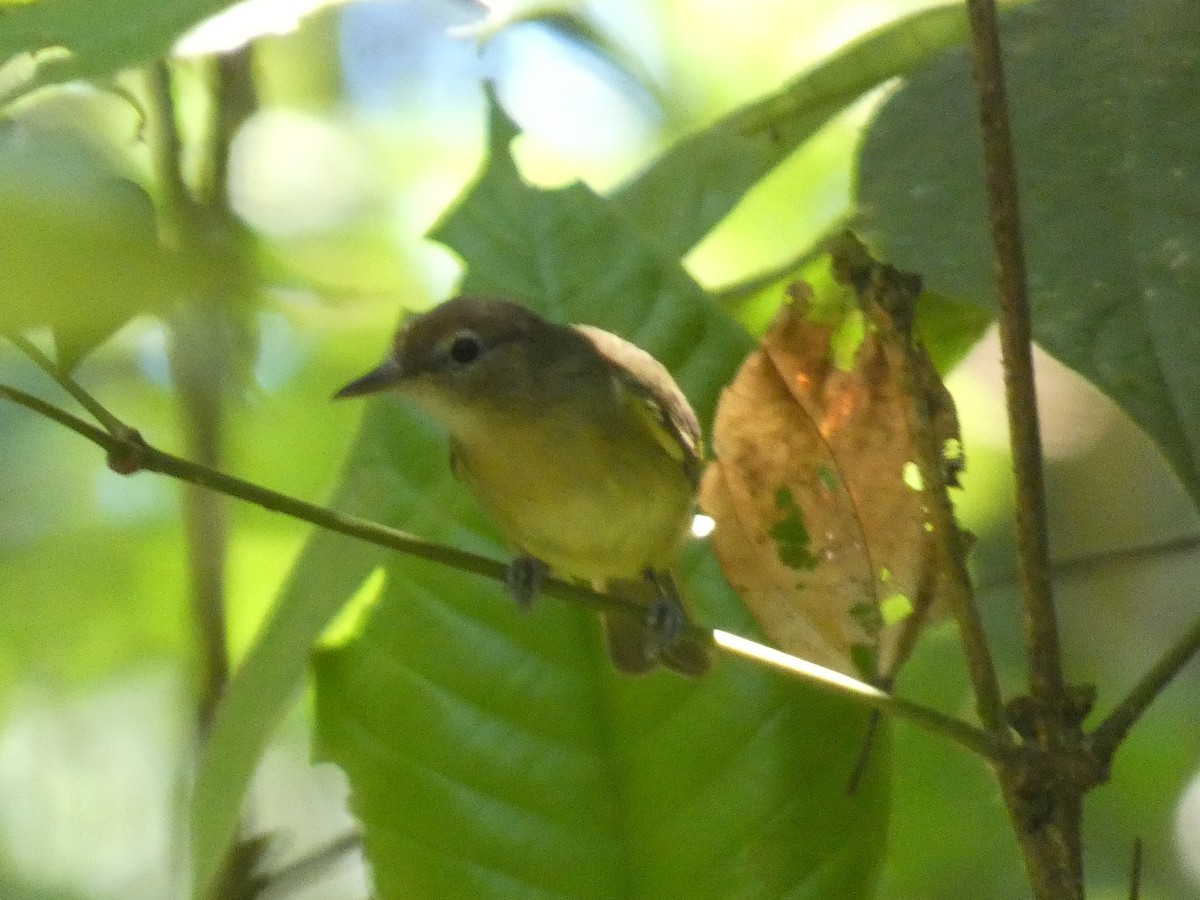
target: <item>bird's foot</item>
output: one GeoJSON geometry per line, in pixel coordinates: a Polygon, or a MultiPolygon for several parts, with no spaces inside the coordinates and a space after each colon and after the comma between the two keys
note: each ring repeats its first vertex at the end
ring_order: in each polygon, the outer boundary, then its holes
{"type": "Polygon", "coordinates": [[[507,568],[505,581],[507,590],[520,610],[528,609],[539,592],[550,568],[542,560],[526,555],[521,555],[514,558],[507,568]]]}
{"type": "Polygon", "coordinates": [[[647,580],[654,588],[656,596],[646,608],[645,619],[647,656],[656,659],[679,642],[683,635],[687,621],[686,613],[679,598],[675,585],[669,574],[648,570],[644,573],[647,580]]]}

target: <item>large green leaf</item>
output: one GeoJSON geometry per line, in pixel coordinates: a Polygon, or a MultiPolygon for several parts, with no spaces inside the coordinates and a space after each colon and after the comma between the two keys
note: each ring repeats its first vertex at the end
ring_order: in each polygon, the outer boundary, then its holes
{"type": "MultiPolygon", "coordinates": [[[[1200,503],[1200,370],[1195,363],[1200,335],[1200,170],[1192,163],[1200,140],[1200,6],[1183,0],[1064,2],[1020,7],[1005,18],[1003,30],[1036,338],[1048,351],[1111,395],[1158,443],[1196,503],[1200,503]]],[[[994,289],[982,185],[981,156],[967,56],[952,50],[921,67],[882,110],[865,138],[859,168],[859,197],[864,234],[880,257],[923,274],[932,289],[991,305],[994,289]]]]}
{"type": "MultiPolygon", "coordinates": [[[[399,557],[388,564],[386,588],[360,635],[346,647],[323,652],[317,659],[318,715],[323,752],[347,770],[379,896],[646,898],[760,896],[869,897],[886,824],[886,749],[880,745],[870,779],[853,798],[846,792],[849,768],[866,719],[861,711],[728,660],[701,682],[665,675],[635,680],[615,674],[605,658],[595,618],[547,601],[523,616],[498,587],[399,557]]],[[[721,591],[710,560],[702,557],[685,571],[708,612],[746,631],[752,627],[721,591]]]]}
{"type": "MultiPolygon", "coordinates": [[[[610,673],[595,618],[585,611],[545,601],[529,616],[519,614],[498,587],[403,557],[388,562],[386,587],[359,634],[343,646],[320,654],[317,667],[318,727],[323,751],[348,772],[378,888],[385,898],[469,892],[473,896],[681,897],[737,895],[859,897],[871,892],[886,819],[886,754],[882,749],[862,794],[846,797],[847,778],[866,720],[861,711],[785,683],[743,664],[725,663],[710,677],[692,683],[667,674],[633,681],[610,673]]],[[[468,261],[464,290],[518,297],[557,319],[594,322],[633,336],[672,367],[704,416],[750,343],[671,258],[612,212],[609,203],[578,184],[558,191],[533,191],[520,177],[509,154],[496,151],[480,181],[433,233],[468,261]]],[[[426,485],[420,532],[454,544],[502,553],[438,454],[442,486],[426,485]]],[[[699,547],[685,573],[705,620],[746,632],[754,629],[699,547]]],[[[429,449],[401,441],[392,448],[390,472],[403,481],[411,460],[429,449]]],[[[492,117],[493,147],[504,148],[514,135],[512,124],[497,110],[492,117]]],[[[367,413],[371,419],[406,415],[385,403],[367,413]]]]}

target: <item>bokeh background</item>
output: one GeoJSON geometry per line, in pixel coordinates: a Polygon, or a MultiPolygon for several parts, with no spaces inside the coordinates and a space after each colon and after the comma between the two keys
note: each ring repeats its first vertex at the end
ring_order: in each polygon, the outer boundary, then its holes
{"type": "MultiPolygon", "coordinates": [[[[246,4],[180,40],[181,58],[256,38],[255,78],[263,103],[232,144],[231,207],[259,238],[256,251],[276,277],[226,329],[218,367],[225,469],[316,503],[330,493],[361,410],[327,403],[330,392],[379,356],[401,309],[426,307],[452,291],[459,263],[423,236],[469,180],[483,156],[484,79],[524,130],[517,152],[526,178],[546,185],[582,178],[601,191],[621,182],[669,142],[774,87],[854,37],[921,4],[892,2],[617,0],[585,7],[590,30],[544,23],[514,24],[492,35],[479,5],[448,0],[305,5],[262,1],[246,4]]],[[[190,776],[196,663],[178,487],[158,475],[114,475],[92,446],[17,407],[0,404],[0,897],[27,900],[174,898],[187,884],[182,816],[190,776]]],[[[1099,686],[1099,709],[1109,706],[1199,610],[1200,522],[1159,453],[1116,407],[1070,371],[1043,356],[1038,369],[1049,472],[1053,551],[1069,674],[1099,686]]],[[[1090,796],[1087,811],[1089,897],[1125,898],[1134,837],[1146,841],[1144,898],[1200,897],[1200,671],[1192,665],[1156,704],[1119,754],[1112,782],[1090,796]]],[[[901,725],[897,730],[891,841],[880,896],[898,898],[1012,898],[1028,892],[1000,798],[985,768],[949,744],[901,725]]],[[[882,91],[842,114],[757,189],[687,261],[700,282],[717,290],[789,262],[850,216],[859,138],[882,91]]],[[[1006,689],[1018,690],[1022,674],[1011,533],[1012,505],[996,341],[990,333],[948,379],[960,408],[968,462],[959,514],[979,538],[973,565],[1006,689]]],[[[267,852],[273,864],[297,858],[352,826],[339,771],[308,763],[309,705],[300,700],[264,760],[253,789],[251,821],[279,833],[267,852]]],[[[161,323],[139,316],[87,358],[77,374],[88,389],[160,447],[189,447],[161,323]]],[[[228,599],[234,655],[247,646],[308,532],[302,524],[246,506],[231,505],[228,599]]],[[[951,625],[932,628],[899,680],[903,694],[967,716],[972,709],[951,625]]],[[[358,899],[370,891],[361,859],[350,853],[320,875],[280,886],[271,896],[358,899]]],[[[49,381],[7,343],[0,343],[0,382],[62,401],[49,381]]],[[[58,114],[69,125],[74,102],[116,134],[138,127],[125,107],[82,90],[58,114]]]]}

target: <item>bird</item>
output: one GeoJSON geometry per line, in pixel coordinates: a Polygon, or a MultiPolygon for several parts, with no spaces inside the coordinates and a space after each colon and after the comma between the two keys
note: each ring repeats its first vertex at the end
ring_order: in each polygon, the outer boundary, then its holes
{"type": "Polygon", "coordinates": [[[592,584],[595,589],[636,603],[644,614],[603,612],[607,649],[616,670],[638,675],[664,666],[686,676],[700,676],[710,667],[709,646],[688,623],[672,568],[690,527],[704,455],[701,431],[693,409],[665,366],[644,350],[614,334],[592,326],[558,324],[513,301],[496,297],[458,296],[405,320],[382,364],[337,391],[335,399],[394,391],[443,426],[449,436],[451,472],[466,485],[516,556],[508,567],[507,588],[521,606],[528,605],[549,573],[592,584]]]}

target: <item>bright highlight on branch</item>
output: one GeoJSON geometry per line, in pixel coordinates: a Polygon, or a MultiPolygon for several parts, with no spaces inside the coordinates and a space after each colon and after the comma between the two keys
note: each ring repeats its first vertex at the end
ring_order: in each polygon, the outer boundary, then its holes
{"type": "Polygon", "coordinates": [[[835,670],[818,665],[740,636],[720,630],[714,630],[712,634],[714,642],[723,649],[747,659],[763,663],[774,668],[792,672],[813,680],[827,683],[846,691],[870,698],[885,700],[892,699],[886,692],[835,670]]]}

